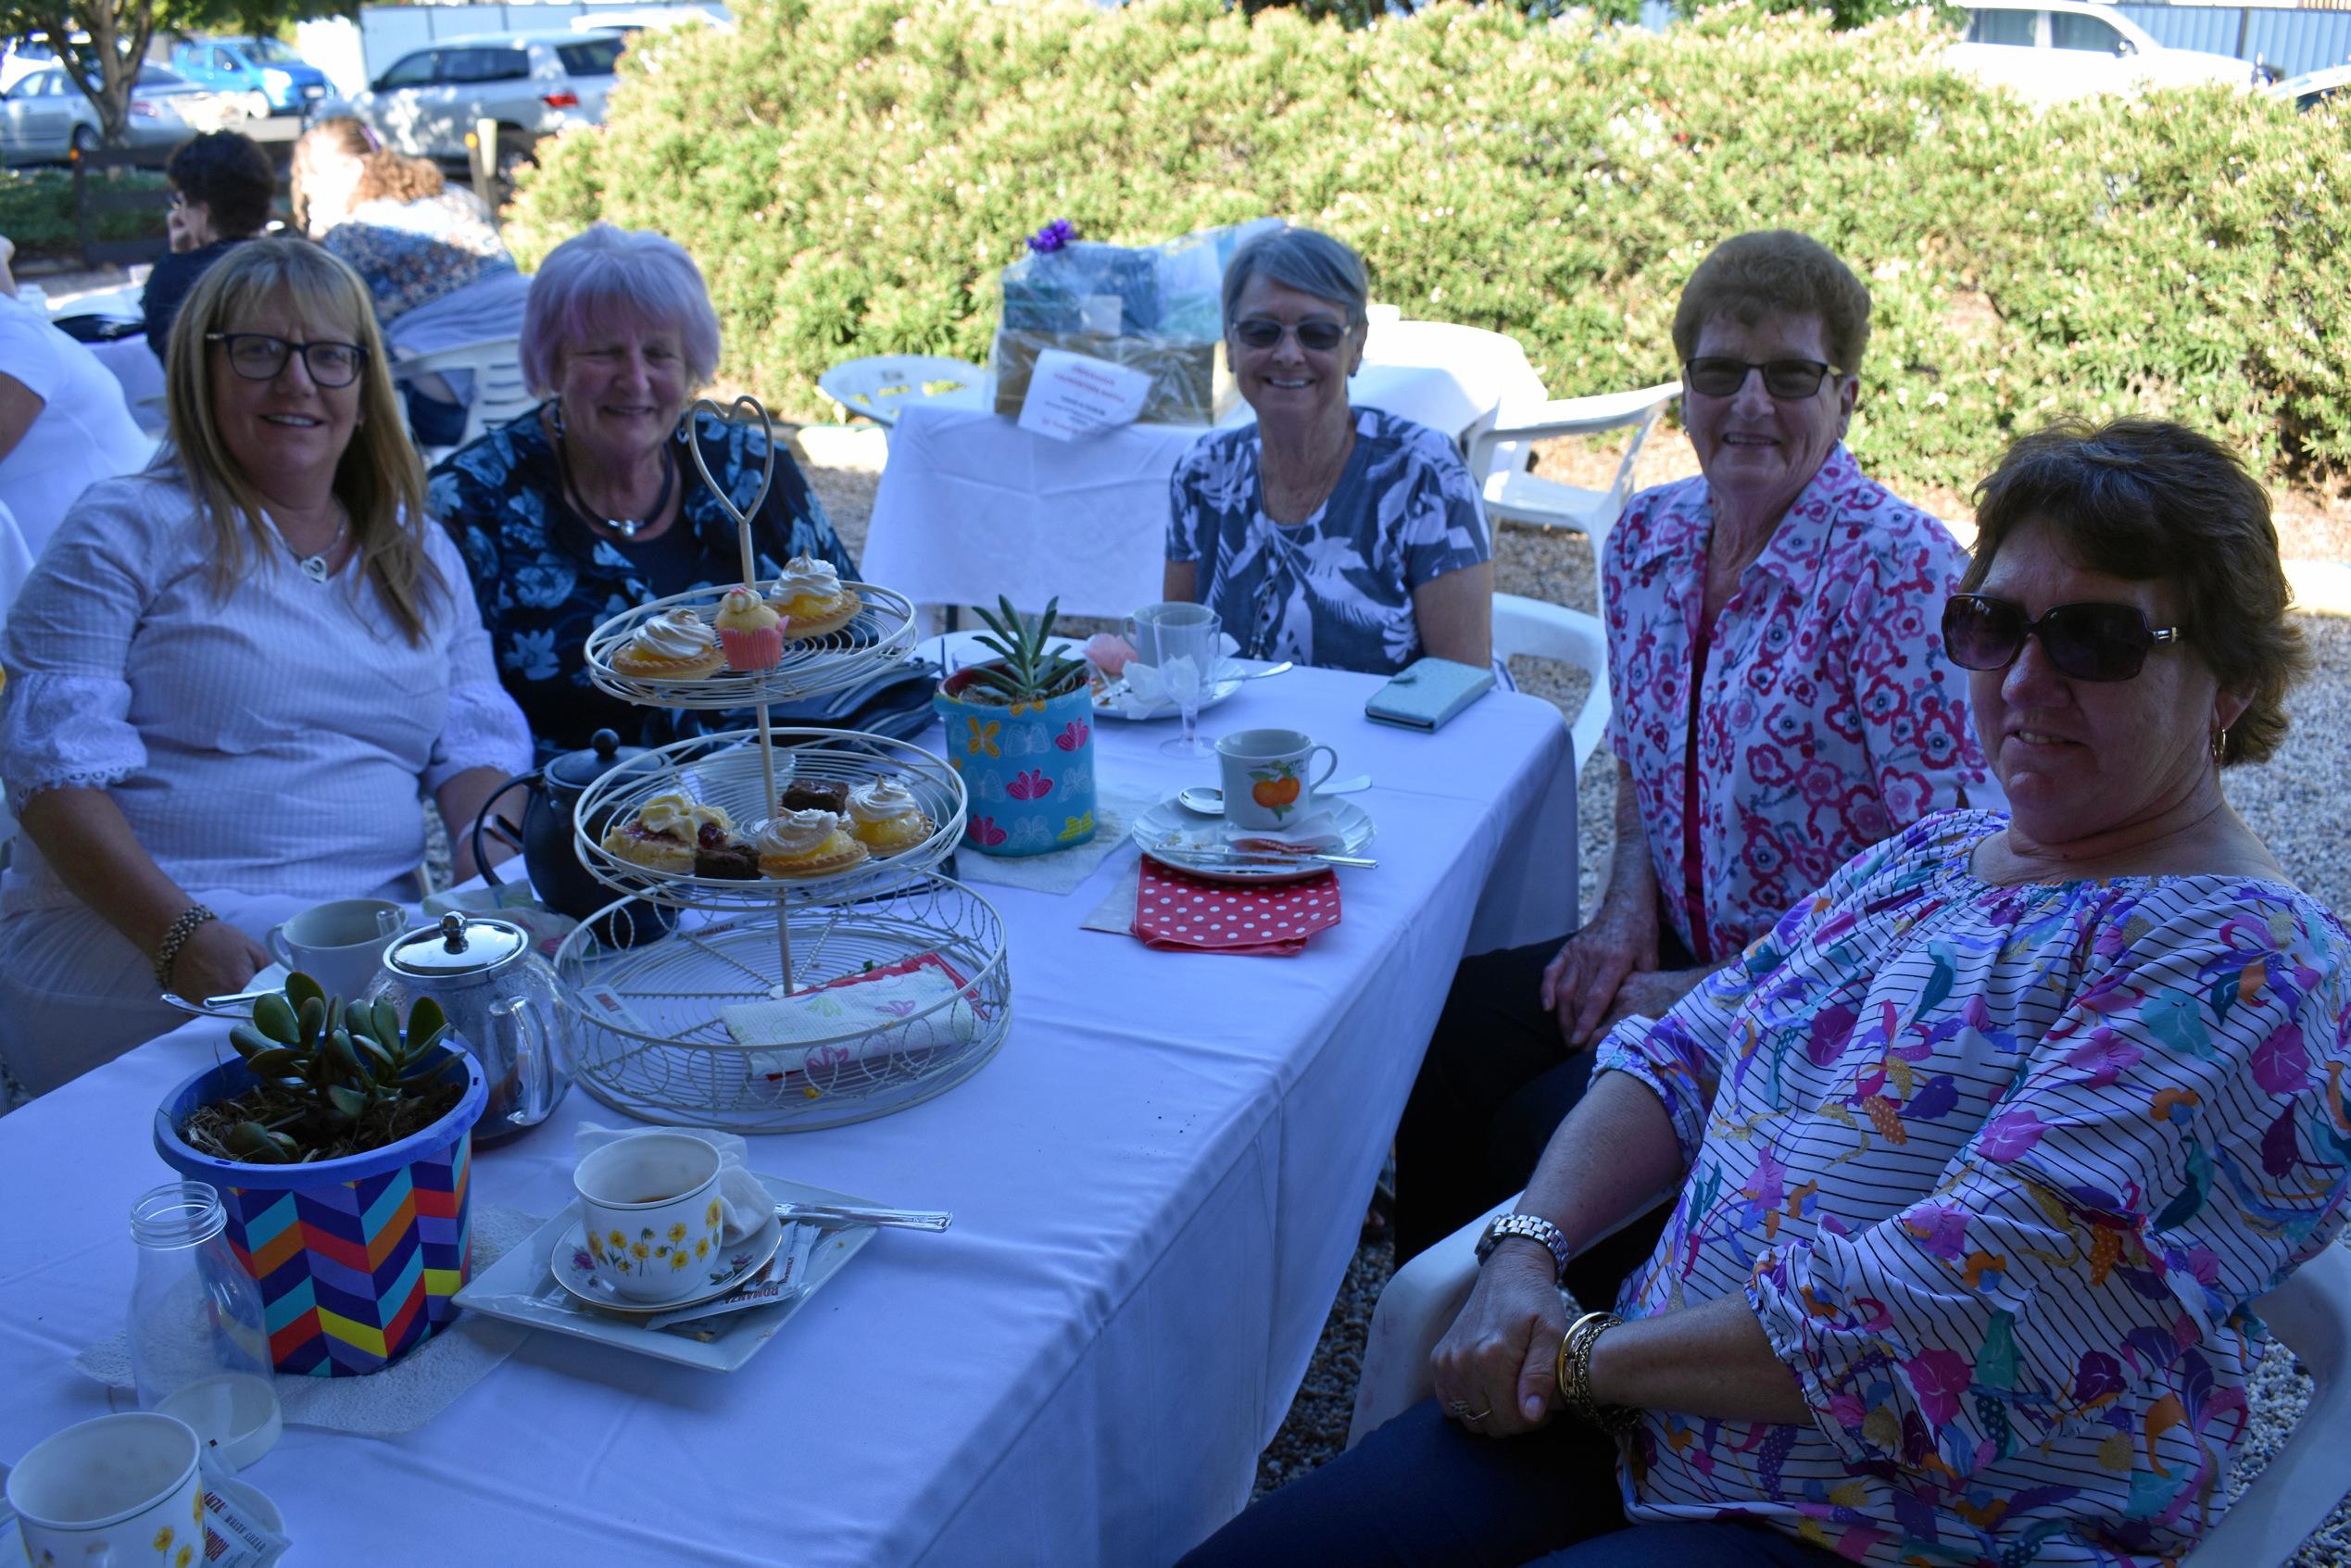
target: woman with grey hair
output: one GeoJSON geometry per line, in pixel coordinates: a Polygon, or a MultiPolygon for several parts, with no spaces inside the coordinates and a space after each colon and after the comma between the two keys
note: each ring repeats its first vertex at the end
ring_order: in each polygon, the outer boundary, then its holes
{"type": "Polygon", "coordinates": [[[1395,673],[1425,653],[1483,668],[1490,660],[1491,551],[1473,480],[1448,437],[1383,411],[1348,405],[1347,380],[1360,366],[1368,324],[1366,268],[1353,249],[1319,232],[1290,228],[1252,239],[1237,252],[1226,272],[1223,299],[1226,340],[1238,391],[1257,415],[1256,425],[1208,434],[1188,452],[1173,474],[1164,594],[1169,600],[1197,600],[1215,610],[1246,656],[1381,673],[1395,673]]]}
{"type": "MultiPolygon", "coordinates": [[[[507,689],[529,719],[541,759],[586,745],[599,728],[647,746],[752,722],[748,712],[697,714],[635,708],[595,688],[585,667],[584,643],[597,623],[638,603],[741,577],[735,526],[685,452],[686,403],[713,375],[722,351],[719,324],[695,261],[671,239],[599,223],[551,251],[532,282],[519,349],[526,382],[547,401],[450,456],[431,475],[427,504],[460,544],[507,689]]],[[[790,455],[778,449],[768,495],[751,521],[758,574],[773,580],[798,557],[852,577],[856,568],[790,455]]],[[[738,508],[751,501],[769,453],[761,434],[703,414],[691,429],[710,473],[738,508]]]]}

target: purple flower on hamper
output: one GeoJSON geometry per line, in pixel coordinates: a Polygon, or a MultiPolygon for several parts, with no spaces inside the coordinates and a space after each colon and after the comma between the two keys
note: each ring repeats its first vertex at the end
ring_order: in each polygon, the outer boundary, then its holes
{"type": "Polygon", "coordinates": [[[1053,220],[1027,238],[1026,244],[1031,251],[1040,255],[1050,254],[1061,249],[1075,237],[1074,224],[1064,218],[1053,220]]]}

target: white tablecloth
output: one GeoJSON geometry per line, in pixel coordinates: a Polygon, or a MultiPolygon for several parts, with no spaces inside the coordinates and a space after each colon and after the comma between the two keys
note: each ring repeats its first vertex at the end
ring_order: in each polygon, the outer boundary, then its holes
{"type": "MultiPolygon", "coordinates": [[[[1161,598],[1170,476],[1177,460],[1208,427],[1132,425],[1067,443],[1023,433],[1012,419],[973,408],[917,404],[904,408],[893,432],[861,563],[866,580],[887,584],[923,604],[992,604],[1002,594],[1031,608],[1055,595],[1067,613],[1112,617],[1161,598]]],[[[1362,371],[1350,384],[1351,401],[1386,410],[1457,437],[1505,400],[1540,399],[1544,393],[1515,339],[1477,329],[1434,322],[1389,321],[1374,325],[1362,371]]],[[[1240,425],[1253,419],[1244,404],[1226,422],[1240,425]]]]}
{"type": "MultiPolygon", "coordinates": [[[[1573,793],[1565,725],[1551,706],[1515,694],[1487,697],[1436,736],[1374,726],[1359,717],[1372,677],[1306,670],[1244,688],[1204,726],[1298,723],[1336,746],[1343,769],[1371,772],[1378,870],[1343,872],[1344,920],[1292,960],[1172,954],[1076,926],[1130,860],[1125,851],[1069,897],[986,887],[1011,931],[1015,1023],[999,1057],[937,1099],[861,1125],[752,1141],[754,1168],[958,1216],[943,1237],[884,1232],[760,1355],[733,1375],[689,1371],[545,1332],[420,1431],[386,1441],[295,1428],[245,1476],[282,1506],[302,1564],[642,1562],[671,1564],[1146,1564],[1170,1561],[1238,1509],[1312,1353],[1446,985],[1476,917],[1482,945],[1553,935],[1573,922],[1573,793]]],[[[0,1120],[0,1460],[106,1405],[68,1360],[119,1327],[133,1270],[127,1206],[167,1173],[148,1145],[152,1110],[174,1083],[225,1050],[220,1024],[201,1022],[0,1120]]],[[[568,1200],[572,1125],[613,1115],[575,1089],[548,1125],[476,1159],[476,1198],[552,1214],[568,1200]]],[[[1172,788],[1207,774],[1155,751],[1168,726],[1101,726],[1104,777],[1172,788]]]]}

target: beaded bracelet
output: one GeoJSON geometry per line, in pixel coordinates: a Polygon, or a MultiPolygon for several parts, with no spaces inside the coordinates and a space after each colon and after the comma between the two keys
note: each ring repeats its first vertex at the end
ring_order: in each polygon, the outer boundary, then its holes
{"type": "Polygon", "coordinates": [[[203,924],[218,918],[214,911],[202,905],[191,905],[171,922],[158,944],[154,960],[154,969],[158,985],[168,989],[171,984],[170,973],[178,956],[197,929],[203,924]]]}
{"type": "Polygon", "coordinates": [[[1561,1342],[1555,1380],[1564,1403],[1572,1413],[1609,1433],[1619,1436],[1632,1431],[1638,1424],[1639,1411],[1629,1406],[1600,1404],[1590,1387],[1590,1364],[1592,1348],[1601,1334],[1623,1322],[1615,1312],[1587,1312],[1571,1325],[1561,1342]]]}

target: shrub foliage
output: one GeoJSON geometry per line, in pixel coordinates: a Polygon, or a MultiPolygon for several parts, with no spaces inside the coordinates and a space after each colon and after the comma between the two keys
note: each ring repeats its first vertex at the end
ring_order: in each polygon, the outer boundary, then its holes
{"type": "Polygon", "coordinates": [[[738,0],[735,35],[685,30],[631,50],[605,127],[549,145],[519,198],[510,236],[527,261],[598,216],[676,236],[702,261],[728,335],[726,374],[791,415],[827,414],[814,377],[857,354],[927,351],[985,360],[996,318],[996,273],[1039,224],[1066,215],[1086,237],[1133,245],[1271,212],[1331,231],[1366,254],[1377,295],[1414,315],[1489,326],[1518,336],[1554,396],[1670,379],[1672,305],[1692,265],[1719,238],[1752,227],[1791,225],[1818,235],[1871,282],[1877,313],[1854,445],[1872,470],[1896,485],[1968,488],[2013,433],[2059,410],[2178,416],[2233,443],[2276,478],[2339,470],[2351,457],[2351,141],[2340,120],[2219,90],[2030,112],[1936,66],[1948,35],[1920,12],[1842,33],[1821,14],[1717,9],[1662,35],[1532,20],[1508,6],[1440,4],[1397,21],[1352,30],[1283,8],[1249,16],[1211,0],[1005,6],[978,0],[738,0]]]}

